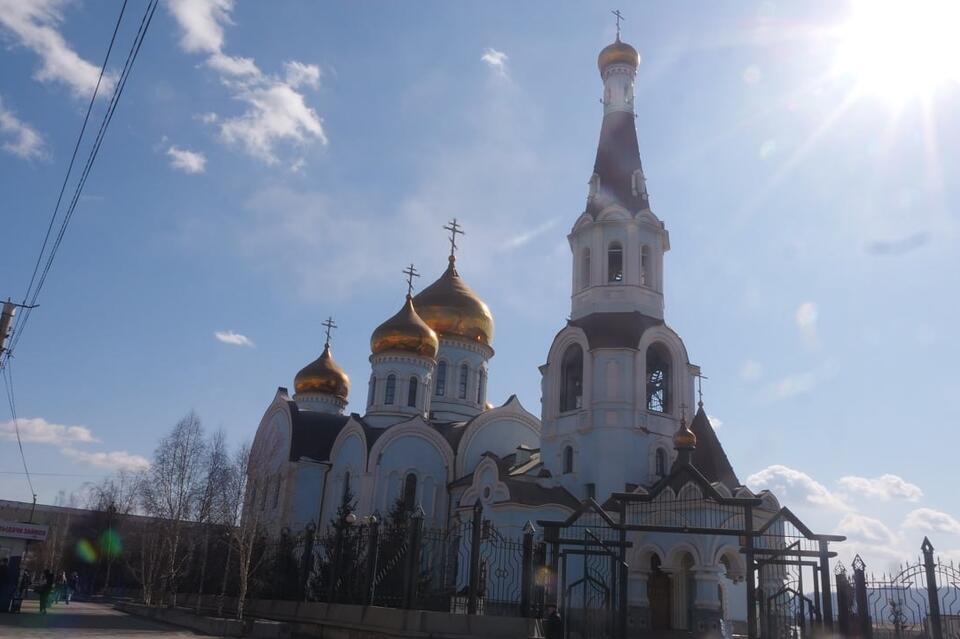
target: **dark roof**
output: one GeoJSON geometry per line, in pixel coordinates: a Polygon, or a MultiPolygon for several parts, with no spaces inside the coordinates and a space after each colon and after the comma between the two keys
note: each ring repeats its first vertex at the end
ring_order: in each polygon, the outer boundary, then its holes
{"type": "Polygon", "coordinates": [[[290,461],[298,461],[302,456],[323,461],[328,460],[332,446],[338,434],[349,419],[349,416],[329,413],[310,411],[301,411],[295,401],[289,400],[288,404],[291,415],[291,443],[289,457],[290,461]]]}
{"type": "Polygon", "coordinates": [[[563,505],[574,509],[578,507],[580,503],[570,492],[561,486],[545,487],[536,482],[535,478],[505,477],[500,478],[507,485],[513,502],[534,506],[552,503],[563,505]]]}
{"type": "MultiPolygon", "coordinates": [[[[544,487],[536,481],[545,476],[540,473],[543,469],[538,453],[532,454],[529,460],[518,464],[516,454],[512,453],[502,458],[491,452],[487,452],[482,455],[494,460],[498,468],[498,477],[509,489],[512,502],[535,506],[551,503],[563,505],[575,509],[581,504],[569,491],[561,486],[544,487]]],[[[472,485],[474,473],[470,473],[451,483],[450,488],[472,485]]]]}
{"type": "Polygon", "coordinates": [[[450,445],[455,454],[457,453],[459,444],[469,425],[476,417],[468,421],[444,422],[428,422],[450,445]]]}
{"type": "Polygon", "coordinates": [[[594,172],[600,177],[600,189],[588,202],[586,212],[595,217],[601,210],[612,204],[619,204],[632,213],[649,208],[647,197],[643,194],[637,196],[633,195],[632,178],[634,171],[642,169],[633,114],[625,112],[615,111],[604,115],[594,168],[594,172]]]}
{"type": "Polygon", "coordinates": [[[696,436],[697,444],[692,457],[693,465],[711,482],[720,482],[732,491],[741,485],[701,404],[691,424],[690,428],[696,436]]]}
{"type": "Polygon", "coordinates": [[[584,331],[590,349],[599,348],[631,348],[636,349],[644,332],[649,328],[664,324],[663,320],[650,317],[634,310],[633,312],[614,312],[594,313],[575,320],[568,320],[568,325],[578,327],[584,331]]]}

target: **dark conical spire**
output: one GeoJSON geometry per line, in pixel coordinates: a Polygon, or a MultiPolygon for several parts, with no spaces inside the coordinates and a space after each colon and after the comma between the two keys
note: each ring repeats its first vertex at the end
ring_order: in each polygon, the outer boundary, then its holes
{"type": "Polygon", "coordinates": [[[591,192],[586,211],[594,217],[609,205],[619,205],[632,213],[649,208],[635,125],[633,80],[639,60],[636,50],[631,46],[622,42],[616,41],[601,52],[598,63],[604,83],[604,113],[591,184],[591,192]]]}

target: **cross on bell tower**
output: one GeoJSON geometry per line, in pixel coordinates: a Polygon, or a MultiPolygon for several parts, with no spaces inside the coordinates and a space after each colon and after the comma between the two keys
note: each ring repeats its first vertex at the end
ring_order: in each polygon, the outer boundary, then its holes
{"type": "Polygon", "coordinates": [[[616,38],[618,42],[620,40],[621,26],[621,20],[625,19],[621,13],[619,9],[615,10],[610,11],[616,18],[616,38]]]}
{"type": "Polygon", "coordinates": [[[332,317],[328,317],[328,319],[321,324],[325,327],[325,348],[329,347],[331,339],[331,331],[339,327],[333,321],[332,317]]]}
{"type": "Polygon", "coordinates": [[[457,248],[456,239],[456,235],[465,235],[465,233],[455,217],[451,222],[442,228],[450,232],[450,238],[449,240],[451,245],[450,254],[450,258],[451,260],[455,259],[455,252],[457,248]]]}
{"type": "Polygon", "coordinates": [[[413,282],[414,278],[421,276],[417,271],[413,263],[411,263],[407,268],[402,271],[407,277],[407,281],[408,291],[407,296],[412,298],[413,282]]]}

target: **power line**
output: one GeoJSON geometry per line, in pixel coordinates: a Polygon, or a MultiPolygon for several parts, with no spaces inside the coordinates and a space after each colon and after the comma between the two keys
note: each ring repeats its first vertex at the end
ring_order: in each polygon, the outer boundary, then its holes
{"type": "MultiPolygon", "coordinates": [[[[56,237],[47,255],[47,260],[39,276],[36,280],[36,266],[24,300],[30,299],[30,305],[34,305],[49,273],[55,257],[80,198],[84,186],[94,164],[107,129],[113,116],[158,4],[158,0],[150,0],[147,6],[123,68],[93,144],[91,148],[56,237]],[[35,281],[36,287],[32,288],[35,281]]],[[[9,361],[10,353],[16,348],[32,309],[25,309],[14,328],[9,347],[0,360],[0,368],[9,361]]],[[[63,188],[42,247],[45,247],[62,199],[63,188]]],[[[89,108],[77,143],[78,147],[87,123],[89,108]]],[[[74,160],[72,158],[64,184],[68,183],[74,160]]],[[[108,57],[118,30],[115,28],[107,56],[108,57]]],[[[106,66],[106,58],[101,71],[101,80],[106,66]]],[[[43,252],[42,248],[37,264],[42,260],[43,252]]],[[[116,27],[118,27],[123,14],[122,10],[116,27]]],[[[97,91],[101,84],[98,78],[97,91]]],[[[91,101],[91,107],[96,95],[91,101]]]]}
{"type": "Polygon", "coordinates": [[[36,500],[36,493],[33,486],[22,445],[16,408],[12,374],[12,370],[8,360],[6,369],[0,369],[2,375],[10,411],[14,424],[17,441],[25,475],[29,486],[32,497],[36,500]]]}

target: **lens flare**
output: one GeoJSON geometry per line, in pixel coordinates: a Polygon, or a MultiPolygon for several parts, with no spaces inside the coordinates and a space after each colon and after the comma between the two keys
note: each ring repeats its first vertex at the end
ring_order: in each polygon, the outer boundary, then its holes
{"type": "Polygon", "coordinates": [[[108,558],[114,558],[118,556],[122,550],[122,545],[120,537],[113,529],[107,529],[100,537],[98,541],[99,548],[102,555],[108,558]]]}
{"type": "Polygon", "coordinates": [[[75,551],[77,558],[86,563],[94,563],[97,558],[97,552],[92,543],[86,539],[80,539],[77,543],[75,551]]]}

